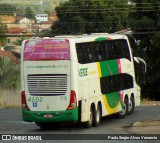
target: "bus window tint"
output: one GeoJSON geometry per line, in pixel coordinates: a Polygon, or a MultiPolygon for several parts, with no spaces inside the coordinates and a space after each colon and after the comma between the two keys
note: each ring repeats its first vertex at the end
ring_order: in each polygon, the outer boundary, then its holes
{"type": "Polygon", "coordinates": [[[97,62],[108,60],[118,59],[125,58],[129,60],[131,60],[130,55],[129,48],[126,40],[120,39],[120,40],[102,41],[94,42],[78,43],[77,42],[76,47],[78,62],[82,64],[97,62]]]}
{"type": "Polygon", "coordinates": [[[117,91],[124,90],[128,89],[133,88],[133,77],[128,74],[117,74],[119,75],[114,75],[105,77],[101,77],[100,81],[101,85],[101,90],[102,94],[112,93],[113,92],[117,91]]]}
{"type": "Polygon", "coordinates": [[[111,40],[113,41],[108,41],[112,43],[109,45],[109,43],[107,44],[111,47],[109,49],[111,54],[110,55],[110,61],[112,59],[116,59],[125,58],[129,60],[131,60],[130,57],[129,48],[126,40],[111,40]]]}

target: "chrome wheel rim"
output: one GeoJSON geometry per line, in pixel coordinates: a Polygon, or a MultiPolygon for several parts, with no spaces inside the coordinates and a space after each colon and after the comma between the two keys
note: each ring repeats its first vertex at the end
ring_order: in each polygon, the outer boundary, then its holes
{"type": "Polygon", "coordinates": [[[126,104],[124,102],[124,106],[121,112],[119,113],[122,115],[124,115],[126,112],[126,104]]]}
{"type": "Polygon", "coordinates": [[[130,102],[129,106],[128,111],[131,111],[133,104],[132,105],[132,100],[130,100],[130,102]]]}
{"type": "Polygon", "coordinates": [[[96,118],[97,122],[100,122],[100,111],[98,107],[97,114],[96,118]]]}

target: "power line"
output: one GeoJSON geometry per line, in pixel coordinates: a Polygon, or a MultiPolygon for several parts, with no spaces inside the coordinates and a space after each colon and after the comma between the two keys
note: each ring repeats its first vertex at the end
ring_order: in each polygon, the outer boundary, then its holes
{"type": "MultiPolygon", "coordinates": [[[[15,35],[9,34],[4,34],[6,35],[0,34],[0,37],[38,37],[42,36],[38,34],[32,35],[27,35],[13,34],[15,35]]],[[[156,34],[160,34],[160,31],[149,31],[145,32],[134,32],[131,34],[136,35],[146,35],[151,34],[152,35],[156,34]]],[[[97,31],[100,30],[105,30],[103,29],[96,29],[97,31]]],[[[96,30],[94,29],[88,29],[91,31],[92,30],[96,30]]],[[[66,30],[70,30],[72,29],[68,29],[66,30]]],[[[55,35],[57,35],[56,33],[55,35]]],[[[60,34],[60,33],[59,32],[59,34],[60,34]]]]}
{"type": "MultiPolygon", "coordinates": [[[[125,21],[121,20],[116,22],[115,21],[105,22],[106,21],[102,22],[103,21],[96,22],[94,21],[90,21],[86,22],[88,21],[84,22],[62,22],[60,23],[71,24],[117,24],[122,23],[131,24],[129,23],[136,24],[142,24],[145,22],[143,21],[133,21],[135,22],[129,21],[125,21]]],[[[33,25],[35,26],[39,25],[37,26],[41,25],[45,25],[52,24],[55,22],[50,22],[48,23],[21,23],[23,24],[15,23],[0,23],[0,24],[15,25],[33,25]]],[[[157,22],[152,22],[148,21],[150,22],[144,23],[147,24],[157,24],[157,22]]]]}
{"type": "MultiPolygon", "coordinates": [[[[85,8],[86,7],[85,11],[86,9],[87,11],[88,7],[91,7],[91,9],[97,9],[98,6],[99,7],[107,9],[127,9],[125,8],[129,9],[133,8],[132,9],[134,8],[135,9],[140,9],[145,8],[143,9],[148,8],[149,9],[156,8],[160,8],[160,3],[159,5],[151,6],[135,6],[137,7],[133,6],[135,7],[131,7],[127,5],[125,6],[127,7],[122,7],[122,5],[119,5],[121,7],[117,7],[119,6],[117,5],[112,5],[115,7],[111,7],[109,8],[107,7],[111,5],[90,5],[78,6],[74,5],[76,6],[72,5],[73,6],[69,5],[71,6],[61,6],[64,8],[75,8],[82,9],[82,7],[85,8]],[[93,6],[97,6],[97,7],[93,7],[93,6]]],[[[0,10],[4,10],[9,11],[13,11],[13,9],[8,10],[10,9],[9,8],[6,10],[6,8],[4,7],[2,8],[1,6],[0,10]]]]}
{"type": "MultiPolygon", "coordinates": [[[[115,13],[122,12],[120,13],[127,12],[132,12],[130,13],[137,12],[159,12],[160,11],[160,7],[159,9],[154,9],[156,10],[152,9],[154,10],[150,9],[136,10],[112,10],[98,9],[93,10],[95,9],[85,9],[77,11],[78,10],[65,10],[67,11],[59,10],[55,12],[58,14],[71,14],[69,13],[74,14],[81,14],[79,13],[83,14],[87,13],[85,14],[92,13],[107,13],[105,12],[115,13]]],[[[12,14],[14,13],[10,12],[11,13],[7,12],[0,12],[1,15],[6,15],[6,13],[13,15],[12,14]]],[[[40,14],[38,13],[33,13],[36,14],[40,14]]],[[[25,15],[23,14],[18,14],[21,15],[25,15]]]]}
{"type": "MultiPolygon", "coordinates": [[[[111,8],[124,8],[124,6],[128,7],[129,8],[157,8],[158,7],[159,9],[160,5],[160,2],[159,4],[155,4],[155,6],[151,5],[145,6],[131,6],[126,4],[126,5],[121,4],[123,5],[119,4],[121,5],[115,4],[110,6],[115,6],[111,8]]],[[[62,6],[64,8],[75,8],[86,7],[86,8],[94,6],[100,7],[106,7],[111,5],[109,4],[105,5],[79,5],[81,6],[73,5],[67,5],[69,6],[66,5],[62,6]]],[[[57,7],[61,7],[61,6],[57,6],[57,7]]],[[[95,8],[97,7],[93,7],[95,8]]]]}

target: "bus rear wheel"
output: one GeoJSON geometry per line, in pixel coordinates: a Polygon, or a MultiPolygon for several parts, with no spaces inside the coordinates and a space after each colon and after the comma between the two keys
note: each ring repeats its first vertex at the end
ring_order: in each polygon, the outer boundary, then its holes
{"type": "Polygon", "coordinates": [[[135,108],[135,101],[133,97],[131,97],[130,100],[130,102],[128,106],[128,115],[132,114],[135,108]]]}
{"type": "Polygon", "coordinates": [[[91,128],[93,125],[93,121],[94,115],[93,111],[94,112],[92,108],[90,108],[90,110],[89,121],[85,122],[84,123],[84,127],[87,128],[91,128]]]}
{"type": "Polygon", "coordinates": [[[101,117],[101,110],[99,106],[98,104],[96,112],[94,112],[93,125],[94,127],[99,126],[101,117]]]}
{"type": "Polygon", "coordinates": [[[128,113],[128,103],[126,99],[124,102],[122,111],[121,111],[117,113],[116,112],[116,117],[120,119],[125,117],[128,113]]]}

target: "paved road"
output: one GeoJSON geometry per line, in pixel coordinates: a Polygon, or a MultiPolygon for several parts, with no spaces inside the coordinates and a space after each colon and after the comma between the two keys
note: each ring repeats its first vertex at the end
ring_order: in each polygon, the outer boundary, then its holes
{"type": "MultiPolygon", "coordinates": [[[[52,134],[131,134],[128,129],[132,124],[138,121],[148,120],[155,119],[160,119],[160,107],[158,106],[149,106],[147,107],[138,107],[132,115],[130,115],[123,119],[117,119],[113,116],[102,118],[102,120],[100,126],[87,129],[83,128],[82,126],[76,125],[63,125],[59,128],[50,130],[42,130],[37,126],[33,123],[26,123],[22,121],[21,109],[9,109],[11,108],[4,109],[0,109],[0,132],[3,134],[52,134]]],[[[84,141],[89,143],[94,141],[84,141]]],[[[107,142],[102,140],[100,141],[97,142],[107,142]]],[[[64,142],[59,140],[60,141],[56,141],[57,143],[60,142],[64,142]]],[[[76,141],[77,143],[82,141],[76,141]]],[[[111,141],[114,142],[119,142],[117,141],[111,141]]],[[[144,141],[142,142],[146,142],[148,141],[144,141]]],[[[133,141],[128,141],[131,142],[133,141]]]]}

